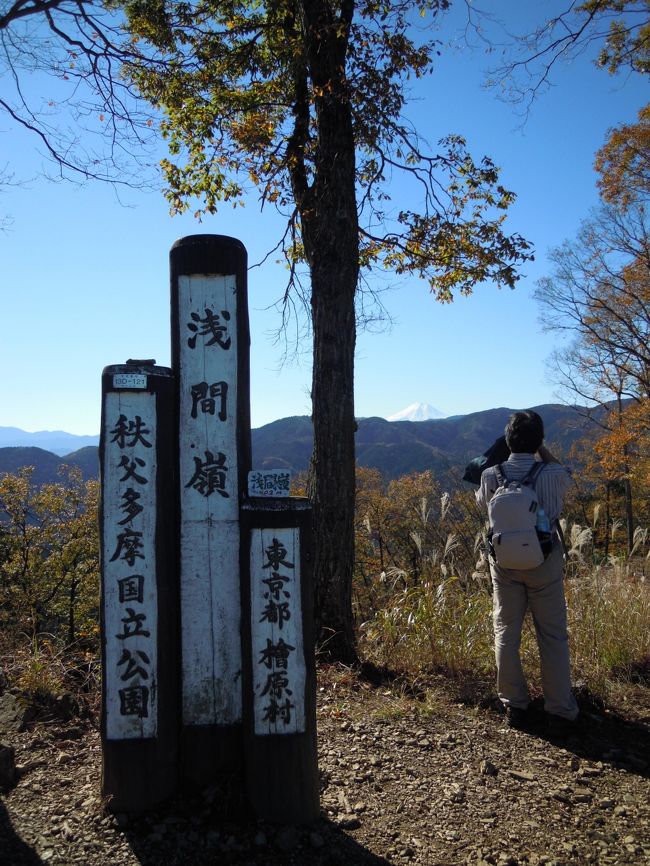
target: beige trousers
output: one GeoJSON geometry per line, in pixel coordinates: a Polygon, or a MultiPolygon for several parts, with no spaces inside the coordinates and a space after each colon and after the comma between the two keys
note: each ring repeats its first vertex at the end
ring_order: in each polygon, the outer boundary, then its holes
{"type": "Polygon", "coordinates": [[[526,571],[503,570],[491,562],[491,572],[494,590],[493,611],[498,694],[504,705],[524,709],[529,705],[529,694],[520,659],[521,632],[526,611],[530,609],[536,633],[540,659],[542,685],[546,712],[572,720],[578,715],[578,708],[572,691],[568,642],[566,605],[563,582],[563,563],[560,545],[556,544],[546,561],[537,568],[526,571]]]}

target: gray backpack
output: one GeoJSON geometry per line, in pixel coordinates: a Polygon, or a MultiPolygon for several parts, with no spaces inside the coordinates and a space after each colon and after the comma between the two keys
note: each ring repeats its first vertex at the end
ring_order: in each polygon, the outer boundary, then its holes
{"type": "Polygon", "coordinates": [[[535,568],[543,563],[550,550],[550,533],[543,546],[536,527],[539,504],[535,490],[536,479],[546,464],[537,461],[524,478],[518,481],[508,481],[502,465],[497,465],[495,469],[498,487],[488,504],[489,532],[488,537],[490,552],[498,565],[505,569],[524,570],[535,568]]]}

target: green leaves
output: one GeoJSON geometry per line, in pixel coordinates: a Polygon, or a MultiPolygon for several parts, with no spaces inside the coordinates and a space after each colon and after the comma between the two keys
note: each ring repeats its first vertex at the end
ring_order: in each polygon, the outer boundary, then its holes
{"type": "Polygon", "coordinates": [[[162,129],[171,153],[161,164],[172,214],[193,208],[197,216],[215,212],[224,203],[235,203],[255,186],[261,202],[289,210],[292,240],[284,253],[293,264],[306,250],[299,233],[319,215],[318,177],[332,159],[325,150],[327,106],[336,103],[350,118],[356,155],[356,191],[359,222],[358,260],[365,269],[376,265],[426,279],[439,300],[451,300],[455,289],[467,294],[477,282],[489,279],[512,288],[518,278],[517,267],[531,257],[529,244],[518,235],[506,235],[502,220],[515,195],[500,185],[498,168],[487,158],[474,162],[462,137],[452,134],[440,142],[440,154],[426,154],[415,130],[403,119],[407,79],[430,73],[439,44],[412,26],[412,12],[437,15],[450,5],[446,2],[369,0],[355,5],[316,3],[310,6],[309,24],[302,1],[279,0],[266,4],[241,0],[153,3],[135,0],[126,6],[132,31],[139,41],[141,61],[128,70],[141,93],[165,113],[162,129]],[[400,174],[411,190],[415,205],[391,220],[386,205],[399,185],[400,174]]]}
{"type": "Polygon", "coordinates": [[[519,278],[516,266],[532,258],[531,245],[519,235],[506,235],[503,230],[504,212],[514,200],[514,194],[500,185],[498,171],[492,161],[485,157],[477,165],[467,151],[465,139],[454,134],[440,141],[442,152],[434,157],[426,156],[413,148],[409,139],[403,136],[400,151],[404,157],[402,170],[420,183],[425,192],[425,208],[423,212],[403,210],[397,214],[395,230],[384,233],[365,231],[362,261],[367,268],[377,263],[400,274],[414,274],[428,282],[438,301],[452,301],[455,290],[468,295],[476,284],[490,280],[512,289],[519,278]],[[446,188],[436,184],[441,173],[449,178],[446,188]]]}
{"type": "Polygon", "coordinates": [[[650,3],[646,0],[588,0],[578,7],[577,11],[584,14],[589,19],[593,19],[598,23],[601,19],[609,28],[596,34],[605,41],[598,55],[598,63],[611,74],[615,74],[623,67],[628,67],[643,74],[650,73],[650,3]]]}
{"type": "Polygon", "coordinates": [[[32,467],[25,467],[16,475],[5,474],[0,480],[0,513],[3,517],[0,550],[0,620],[4,627],[25,632],[36,639],[43,630],[55,633],[60,629],[60,637],[72,640],[79,635],[71,635],[70,618],[80,628],[93,632],[98,612],[99,554],[97,515],[99,486],[97,481],[83,482],[79,469],[70,469],[61,482],[36,487],[31,480],[32,467]]]}

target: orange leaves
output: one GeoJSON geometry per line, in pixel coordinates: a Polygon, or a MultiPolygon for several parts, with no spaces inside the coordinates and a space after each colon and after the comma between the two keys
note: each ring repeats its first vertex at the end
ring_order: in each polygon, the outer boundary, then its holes
{"type": "Polygon", "coordinates": [[[595,167],[600,175],[598,185],[603,199],[609,203],[625,208],[640,197],[645,198],[650,192],[650,106],[646,106],[639,112],[637,124],[624,124],[612,130],[605,144],[597,153],[595,167]]]}
{"type": "Polygon", "coordinates": [[[591,450],[590,461],[593,467],[605,479],[611,481],[625,479],[635,482],[643,491],[650,482],[650,397],[611,409],[607,421],[608,430],[594,442],[591,450]]]}

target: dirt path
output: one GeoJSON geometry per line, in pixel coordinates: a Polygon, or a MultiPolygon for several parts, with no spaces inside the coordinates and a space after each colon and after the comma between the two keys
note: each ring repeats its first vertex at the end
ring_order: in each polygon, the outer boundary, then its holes
{"type": "MultiPolygon", "coordinates": [[[[612,713],[592,713],[583,737],[564,742],[507,729],[500,713],[455,702],[436,688],[416,698],[402,697],[394,687],[373,686],[348,672],[321,672],[319,688],[319,742],[322,785],[322,820],[313,828],[272,827],[228,815],[217,787],[185,796],[145,819],[104,815],[99,798],[100,743],[96,732],[73,724],[41,726],[29,732],[0,736],[15,747],[21,771],[19,785],[0,799],[0,865],[104,866],[170,866],[214,864],[324,866],[391,863],[442,866],[496,864],[500,866],[582,864],[650,864],[650,734],[646,719],[621,718],[612,713]]],[[[638,694],[647,701],[647,689],[638,694]]]]}

